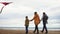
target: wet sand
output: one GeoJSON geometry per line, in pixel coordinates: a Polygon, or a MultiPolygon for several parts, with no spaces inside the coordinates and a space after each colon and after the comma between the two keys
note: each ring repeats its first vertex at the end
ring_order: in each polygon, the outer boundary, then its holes
{"type": "MultiPolygon", "coordinates": [[[[4,30],[0,29],[0,34],[25,34],[25,30],[4,30]]],[[[60,34],[60,30],[58,31],[54,31],[56,30],[52,31],[54,30],[49,30],[47,34],[60,34]]],[[[29,30],[29,33],[27,34],[34,34],[33,31],[34,30],[29,30]]],[[[44,33],[46,32],[42,33],[39,31],[39,34],[44,34],[46,34],[44,33]]],[[[36,33],[35,32],[35,34],[36,34],[36,33]]]]}

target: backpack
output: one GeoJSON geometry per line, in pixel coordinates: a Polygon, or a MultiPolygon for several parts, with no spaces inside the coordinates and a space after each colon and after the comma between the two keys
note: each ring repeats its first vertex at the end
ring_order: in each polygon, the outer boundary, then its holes
{"type": "Polygon", "coordinates": [[[46,14],[46,20],[48,20],[48,16],[46,14]]]}
{"type": "Polygon", "coordinates": [[[48,20],[48,16],[46,15],[46,22],[48,25],[48,21],[47,20],[48,20]]]}

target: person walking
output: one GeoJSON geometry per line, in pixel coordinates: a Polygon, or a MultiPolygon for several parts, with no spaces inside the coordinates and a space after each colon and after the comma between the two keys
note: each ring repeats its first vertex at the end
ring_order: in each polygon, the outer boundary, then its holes
{"type": "Polygon", "coordinates": [[[28,16],[24,17],[26,18],[25,22],[26,34],[28,34],[28,30],[29,22],[28,16]]]}
{"type": "Polygon", "coordinates": [[[34,16],[32,20],[30,21],[33,21],[34,19],[35,29],[33,32],[34,34],[36,31],[37,29],[37,34],[39,34],[39,31],[38,26],[40,22],[40,18],[38,14],[36,13],[38,12],[34,12],[34,16]]]}
{"type": "Polygon", "coordinates": [[[43,18],[42,16],[43,24],[43,28],[41,32],[43,32],[45,28],[46,33],[48,33],[48,31],[46,25],[48,22],[47,23],[48,17],[44,11],[43,13],[43,18]]]}

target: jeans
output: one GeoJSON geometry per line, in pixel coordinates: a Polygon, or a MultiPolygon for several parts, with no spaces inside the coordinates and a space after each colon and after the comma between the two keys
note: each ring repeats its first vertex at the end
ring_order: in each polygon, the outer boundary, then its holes
{"type": "Polygon", "coordinates": [[[43,28],[42,32],[43,32],[45,28],[46,33],[47,31],[46,23],[43,22],[43,28]]]}
{"type": "Polygon", "coordinates": [[[28,26],[26,26],[26,34],[28,34],[28,26]]]}
{"type": "Polygon", "coordinates": [[[39,25],[35,25],[35,29],[34,31],[35,33],[37,29],[37,33],[39,33],[38,26],[39,25]]]}

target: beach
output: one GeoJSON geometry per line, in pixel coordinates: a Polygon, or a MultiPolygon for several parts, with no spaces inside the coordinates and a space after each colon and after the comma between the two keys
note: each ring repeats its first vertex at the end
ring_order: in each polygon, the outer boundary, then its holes
{"type": "MultiPolygon", "coordinates": [[[[0,29],[0,34],[25,34],[25,30],[8,30],[0,29]]],[[[60,34],[60,30],[48,30],[48,33],[46,34],[60,34]]],[[[27,34],[34,34],[33,31],[34,30],[29,30],[29,33],[27,34]]],[[[39,31],[39,34],[45,34],[45,32],[43,33],[40,32],[42,31],[39,31]]],[[[36,33],[35,32],[35,34],[36,34],[36,33]]]]}

